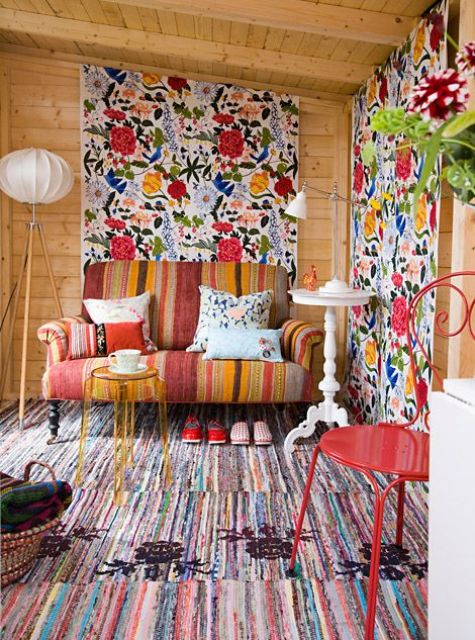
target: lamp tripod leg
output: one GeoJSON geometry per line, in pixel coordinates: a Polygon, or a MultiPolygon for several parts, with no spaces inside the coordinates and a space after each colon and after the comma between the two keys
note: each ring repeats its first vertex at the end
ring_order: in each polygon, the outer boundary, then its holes
{"type": "Polygon", "coordinates": [[[56,286],[52,269],[47,248],[46,239],[43,227],[41,223],[36,223],[38,230],[42,248],[42,250],[47,270],[52,289],[56,307],[57,310],[58,318],[61,318],[63,315],[61,304],[56,286]]]}
{"type": "Polygon", "coordinates": [[[29,240],[31,228],[27,222],[24,247],[20,265],[20,272],[18,278],[17,287],[15,292],[8,340],[4,360],[0,385],[0,400],[3,399],[7,376],[8,370],[8,366],[12,350],[14,335],[14,331],[17,315],[23,279],[27,264],[29,240]]]}
{"type": "Polygon", "coordinates": [[[25,401],[26,373],[28,346],[29,315],[30,311],[31,291],[31,282],[33,255],[33,223],[29,227],[28,250],[28,254],[26,272],[26,281],[25,300],[22,349],[20,387],[19,416],[19,427],[23,429],[25,401]]]}

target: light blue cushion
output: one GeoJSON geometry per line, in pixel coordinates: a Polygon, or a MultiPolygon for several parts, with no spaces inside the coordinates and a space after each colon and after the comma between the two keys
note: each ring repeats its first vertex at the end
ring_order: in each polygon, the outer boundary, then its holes
{"type": "Polygon", "coordinates": [[[186,350],[190,352],[201,352],[207,350],[208,330],[211,327],[245,329],[268,329],[270,312],[273,296],[273,291],[269,290],[243,295],[238,297],[228,292],[220,291],[204,285],[199,286],[201,296],[199,320],[192,344],[186,350]]]}
{"type": "Polygon", "coordinates": [[[284,362],[281,354],[280,339],[282,335],[282,330],[259,329],[241,329],[208,327],[208,343],[207,350],[203,357],[204,360],[223,359],[259,360],[271,362],[284,362]]]}

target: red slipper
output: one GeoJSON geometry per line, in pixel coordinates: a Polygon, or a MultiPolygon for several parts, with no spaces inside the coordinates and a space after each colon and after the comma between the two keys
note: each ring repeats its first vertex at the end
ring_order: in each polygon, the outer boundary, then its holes
{"type": "Polygon", "coordinates": [[[227,431],[220,423],[215,420],[210,420],[208,424],[208,440],[209,444],[223,444],[227,442],[227,431]]]}
{"type": "Polygon", "coordinates": [[[202,442],[203,438],[203,431],[198,419],[196,416],[188,416],[185,423],[185,426],[182,433],[182,441],[189,443],[198,443],[202,442]]]}

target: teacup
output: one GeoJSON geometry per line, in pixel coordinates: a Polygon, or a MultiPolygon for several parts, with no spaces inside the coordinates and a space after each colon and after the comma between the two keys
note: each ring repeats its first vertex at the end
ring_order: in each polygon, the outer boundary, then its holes
{"type": "Polygon", "coordinates": [[[141,351],[136,349],[121,349],[109,354],[109,360],[117,369],[121,373],[134,373],[138,371],[138,368],[141,351]]]}

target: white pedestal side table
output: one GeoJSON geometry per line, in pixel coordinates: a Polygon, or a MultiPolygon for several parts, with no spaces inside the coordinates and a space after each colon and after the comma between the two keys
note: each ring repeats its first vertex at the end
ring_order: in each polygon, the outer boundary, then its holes
{"type": "Polygon", "coordinates": [[[335,377],[336,369],[336,342],[335,335],[337,326],[336,321],[336,308],[364,305],[369,302],[371,294],[357,289],[333,295],[307,291],[306,289],[294,289],[289,292],[295,304],[326,307],[324,319],[324,377],[317,386],[324,394],[324,400],[316,406],[314,405],[309,408],[306,419],[290,432],[285,439],[284,450],[287,454],[293,453],[295,440],[302,437],[308,438],[315,432],[317,421],[324,421],[328,423],[336,423],[340,426],[346,426],[348,422],[347,412],[343,407],[339,407],[334,400],[335,395],[341,387],[335,377]]]}

